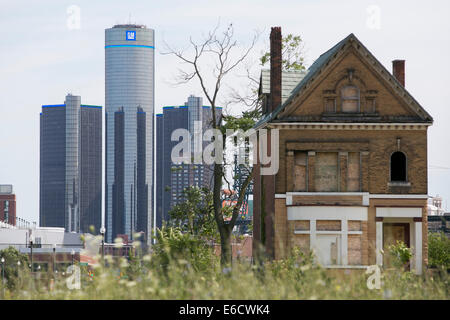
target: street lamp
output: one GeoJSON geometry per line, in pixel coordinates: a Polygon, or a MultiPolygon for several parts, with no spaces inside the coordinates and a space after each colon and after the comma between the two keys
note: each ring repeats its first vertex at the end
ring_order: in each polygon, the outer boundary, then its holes
{"type": "Polygon", "coordinates": [[[33,272],[33,244],[34,238],[33,234],[30,234],[29,243],[30,241],[30,250],[31,250],[30,254],[31,258],[30,257],[31,263],[31,272],[33,272]]]}
{"type": "Polygon", "coordinates": [[[55,268],[56,252],[56,244],[53,244],[53,266],[52,271],[55,272],[55,268]]]}
{"type": "Polygon", "coordinates": [[[20,271],[21,263],[19,259],[17,262],[18,269],[19,283],[22,283],[21,278],[21,269],[20,271]]]}
{"type": "Polygon", "coordinates": [[[102,260],[104,264],[104,241],[105,231],[106,231],[104,227],[101,227],[100,230],[100,232],[102,236],[102,260]]]}
{"type": "Polygon", "coordinates": [[[4,273],[5,265],[5,261],[4,257],[1,258],[2,270],[2,283],[3,293],[3,297],[5,296],[4,279],[4,273]]]}

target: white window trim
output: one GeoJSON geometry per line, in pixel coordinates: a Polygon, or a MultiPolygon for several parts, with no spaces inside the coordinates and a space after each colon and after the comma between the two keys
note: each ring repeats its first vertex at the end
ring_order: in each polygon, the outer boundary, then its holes
{"type": "MultiPolygon", "coordinates": [[[[325,265],[324,267],[348,268],[348,235],[359,234],[357,235],[362,235],[362,231],[348,231],[348,220],[352,220],[367,221],[368,213],[368,207],[353,207],[321,206],[292,206],[287,208],[288,220],[292,221],[305,220],[310,220],[310,230],[302,230],[294,231],[294,234],[310,234],[310,249],[314,250],[317,244],[316,237],[321,234],[333,234],[341,236],[340,260],[342,264],[333,266],[325,265]],[[341,220],[341,231],[316,231],[316,220],[341,220]]],[[[357,266],[349,266],[352,267],[359,267],[357,266]]]]}

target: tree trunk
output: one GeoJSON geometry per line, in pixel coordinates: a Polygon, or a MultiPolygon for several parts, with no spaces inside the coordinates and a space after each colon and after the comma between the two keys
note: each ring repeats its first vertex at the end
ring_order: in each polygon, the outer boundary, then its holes
{"type": "Polygon", "coordinates": [[[224,225],[222,229],[221,227],[220,233],[221,247],[221,265],[223,268],[232,266],[231,265],[232,259],[232,255],[231,234],[231,230],[224,225]]]}
{"type": "Polygon", "coordinates": [[[231,264],[232,256],[230,239],[231,237],[231,231],[225,223],[223,219],[222,210],[221,193],[222,183],[222,179],[223,175],[222,172],[223,168],[221,164],[214,163],[214,174],[213,199],[214,215],[220,236],[221,252],[221,267],[227,267],[231,264]]]}

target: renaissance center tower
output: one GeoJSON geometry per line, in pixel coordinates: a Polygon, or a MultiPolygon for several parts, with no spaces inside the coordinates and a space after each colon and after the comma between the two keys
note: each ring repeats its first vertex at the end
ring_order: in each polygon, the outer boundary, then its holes
{"type": "Polygon", "coordinates": [[[105,119],[106,123],[105,182],[105,215],[106,241],[111,242],[119,235],[127,235],[130,240],[136,232],[145,232],[147,244],[151,242],[150,235],[152,227],[153,197],[153,159],[154,149],[153,145],[154,129],[153,123],[154,119],[154,30],[142,25],[126,24],[115,26],[105,30],[105,119]]]}

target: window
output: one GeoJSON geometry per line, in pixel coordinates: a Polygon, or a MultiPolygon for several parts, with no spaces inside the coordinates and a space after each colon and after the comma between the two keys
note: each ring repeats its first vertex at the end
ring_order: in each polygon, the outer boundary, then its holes
{"type": "Polygon", "coordinates": [[[7,223],[9,223],[9,202],[7,199],[4,203],[4,221],[7,223]]]}
{"type": "Polygon", "coordinates": [[[375,113],[376,108],[374,107],[376,106],[375,103],[375,98],[367,98],[366,101],[366,112],[369,113],[375,113]]]}
{"type": "Polygon", "coordinates": [[[307,153],[305,152],[295,152],[294,157],[295,155],[294,166],[294,190],[297,191],[307,191],[307,153]]]}
{"type": "Polygon", "coordinates": [[[356,86],[350,85],[343,87],[341,92],[342,104],[342,112],[359,112],[359,90],[356,86]]]}
{"type": "Polygon", "coordinates": [[[397,181],[406,182],[406,157],[404,153],[399,151],[395,152],[391,155],[391,165],[390,167],[391,181],[397,181]]]}
{"type": "Polygon", "coordinates": [[[325,266],[330,265],[341,265],[341,234],[318,234],[316,237],[316,253],[318,261],[320,264],[325,266]]]}
{"type": "Polygon", "coordinates": [[[333,98],[326,98],[325,101],[325,113],[334,113],[336,112],[335,99],[333,98]]]}
{"type": "Polygon", "coordinates": [[[338,152],[317,152],[316,155],[314,173],[314,179],[315,191],[320,192],[334,192],[338,191],[338,152]]]}

